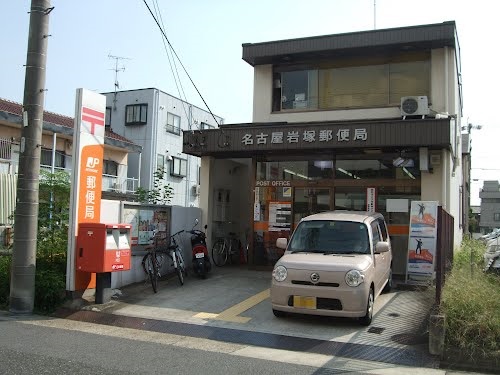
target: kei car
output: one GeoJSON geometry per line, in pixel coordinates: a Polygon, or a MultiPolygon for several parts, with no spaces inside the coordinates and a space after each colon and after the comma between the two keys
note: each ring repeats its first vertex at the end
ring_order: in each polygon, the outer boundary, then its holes
{"type": "Polygon", "coordinates": [[[388,291],[392,286],[392,259],[391,244],[384,218],[380,213],[375,213],[352,211],[331,211],[311,215],[302,219],[294,231],[289,242],[284,238],[277,238],[276,247],[286,249],[284,255],[276,262],[272,274],[271,301],[274,316],[281,317],[289,313],[294,313],[355,318],[363,325],[369,325],[372,321],[375,298],[383,291],[388,291]]]}

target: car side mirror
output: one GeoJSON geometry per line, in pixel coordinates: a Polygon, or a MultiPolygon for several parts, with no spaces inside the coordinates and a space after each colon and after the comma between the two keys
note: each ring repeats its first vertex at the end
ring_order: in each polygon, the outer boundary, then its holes
{"type": "Polygon", "coordinates": [[[390,250],[389,243],[384,241],[378,241],[375,248],[375,253],[378,254],[382,253],[387,252],[390,250]]]}
{"type": "Polygon", "coordinates": [[[276,241],[276,247],[282,249],[286,249],[287,245],[287,238],[278,238],[276,241]]]}

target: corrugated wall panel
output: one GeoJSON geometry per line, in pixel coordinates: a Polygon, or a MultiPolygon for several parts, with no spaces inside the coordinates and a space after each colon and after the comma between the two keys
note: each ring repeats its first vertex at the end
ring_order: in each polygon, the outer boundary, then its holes
{"type": "Polygon", "coordinates": [[[0,224],[13,224],[13,218],[11,221],[9,218],[14,212],[16,200],[16,193],[17,175],[11,174],[4,174],[0,174],[0,224]]]}

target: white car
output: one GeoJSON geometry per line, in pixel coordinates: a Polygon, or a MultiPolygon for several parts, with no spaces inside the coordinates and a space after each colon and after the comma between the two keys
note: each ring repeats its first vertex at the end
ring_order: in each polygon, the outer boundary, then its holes
{"type": "Polygon", "coordinates": [[[275,265],[272,275],[271,300],[274,316],[281,317],[288,313],[296,313],[356,318],[364,325],[369,325],[373,317],[373,309],[375,298],[384,290],[390,290],[392,283],[392,273],[391,269],[392,259],[391,245],[384,217],[379,213],[374,213],[351,211],[332,211],[312,215],[302,219],[292,235],[289,244],[286,238],[278,238],[277,247],[287,249],[275,265]]]}

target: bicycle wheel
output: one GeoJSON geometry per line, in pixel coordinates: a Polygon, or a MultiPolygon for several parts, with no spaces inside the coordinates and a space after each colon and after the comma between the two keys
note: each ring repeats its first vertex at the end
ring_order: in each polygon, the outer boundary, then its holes
{"type": "Polygon", "coordinates": [[[177,264],[176,271],[181,287],[184,283],[184,263],[182,257],[179,252],[178,250],[175,251],[176,261],[176,266],[177,264]]]}
{"type": "Polygon", "coordinates": [[[152,286],[153,292],[156,293],[158,288],[158,267],[157,263],[155,259],[153,259],[153,253],[147,253],[143,258],[142,262],[143,268],[148,276],[152,286]]]}
{"type": "Polygon", "coordinates": [[[228,249],[227,249],[225,241],[222,239],[218,239],[214,244],[212,248],[212,259],[215,265],[220,267],[225,265],[227,261],[228,255],[228,249]]]}

